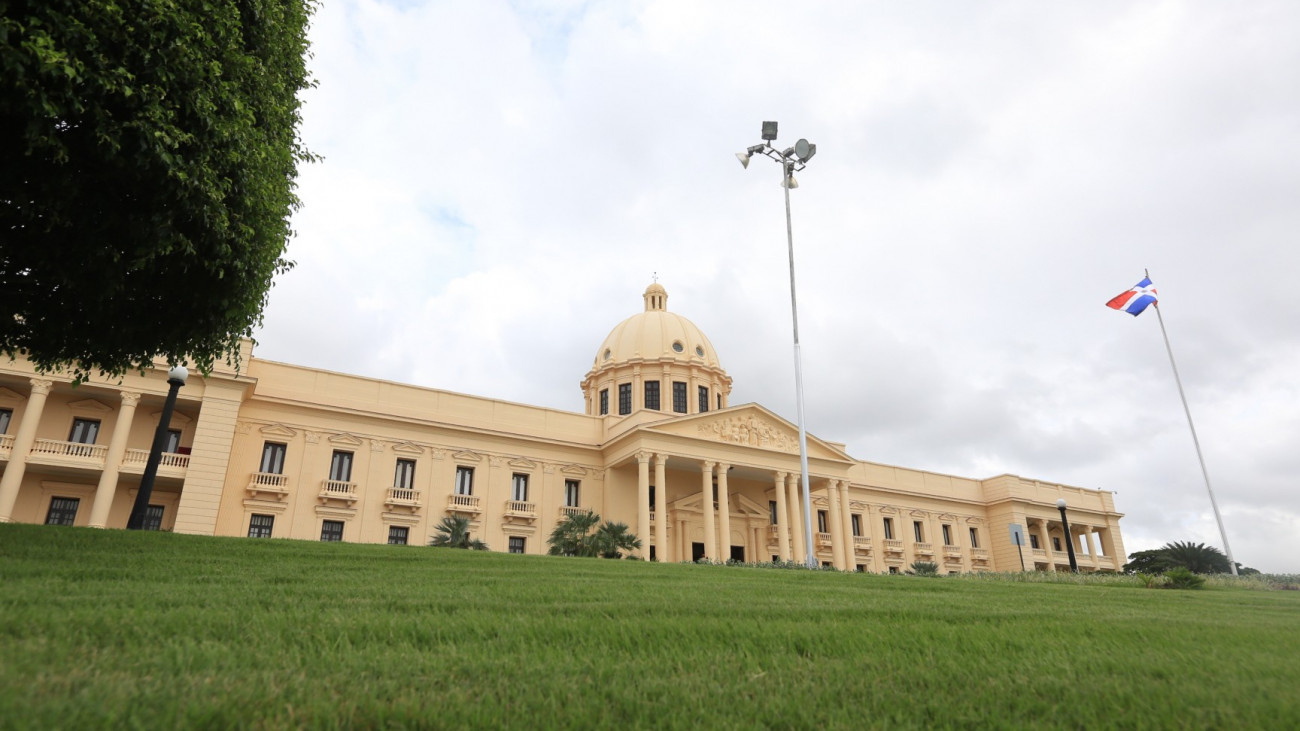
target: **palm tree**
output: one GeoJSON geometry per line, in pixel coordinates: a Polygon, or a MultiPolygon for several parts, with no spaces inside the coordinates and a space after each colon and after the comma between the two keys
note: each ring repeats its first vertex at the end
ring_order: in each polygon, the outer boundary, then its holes
{"type": "Polygon", "coordinates": [[[488,545],[481,540],[471,538],[469,530],[471,522],[466,518],[458,516],[445,516],[436,528],[437,533],[431,541],[430,545],[437,547],[447,547],[474,550],[489,550],[488,545]]]}
{"type": "Polygon", "coordinates": [[[622,552],[630,553],[642,547],[642,542],[635,534],[631,533],[627,524],[621,523],[606,523],[600,526],[594,537],[594,542],[597,554],[604,558],[618,559],[622,557],[622,552]]]}
{"type": "Polygon", "coordinates": [[[592,532],[600,523],[601,517],[589,510],[583,513],[571,513],[558,523],[548,539],[550,555],[583,556],[592,556],[596,555],[592,532]]]}
{"type": "Polygon", "coordinates": [[[1162,549],[1170,565],[1174,567],[1182,566],[1197,574],[1230,573],[1231,569],[1227,556],[1217,548],[1200,543],[1194,543],[1188,541],[1167,543],[1162,549]]]}

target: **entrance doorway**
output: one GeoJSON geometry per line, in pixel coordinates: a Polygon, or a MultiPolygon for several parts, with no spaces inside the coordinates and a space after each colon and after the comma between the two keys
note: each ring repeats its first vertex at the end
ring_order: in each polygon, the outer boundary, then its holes
{"type": "Polygon", "coordinates": [[[694,562],[698,561],[705,556],[705,551],[704,544],[700,542],[692,542],[692,561],[694,562]]]}
{"type": "Polygon", "coordinates": [[[745,559],[745,551],[743,546],[732,545],[730,548],[730,560],[744,563],[745,559]]]}

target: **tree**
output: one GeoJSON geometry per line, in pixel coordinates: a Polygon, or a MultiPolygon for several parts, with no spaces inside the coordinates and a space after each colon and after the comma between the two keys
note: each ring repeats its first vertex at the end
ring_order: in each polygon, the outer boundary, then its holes
{"type": "Polygon", "coordinates": [[[471,538],[470,531],[470,523],[468,519],[460,516],[449,516],[443,518],[435,529],[437,533],[431,541],[430,546],[445,547],[484,551],[489,550],[488,545],[481,540],[471,538]]]}
{"type": "Polygon", "coordinates": [[[548,539],[549,548],[548,553],[552,555],[579,556],[596,556],[596,549],[593,540],[594,533],[601,521],[600,516],[589,510],[582,513],[569,513],[556,526],[548,539]]]}
{"type": "Polygon", "coordinates": [[[616,523],[605,523],[598,528],[594,536],[594,545],[597,554],[603,558],[614,559],[622,558],[625,552],[629,555],[633,551],[641,548],[642,542],[635,534],[631,533],[629,528],[626,524],[620,522],[616,523]]]}
{"type": "Polygon", "coordinates": [[[298,139],[299,92],[312,85],[306,67],[307,25],[315,0],[8,0],[0,17],[0,351],[10,356],[23,352],[41,369],[69,368],[80,378],[94,371],[119,374],[159,356],[207,370],[217,361],[237,357],[239,339],[259,324],[273,276],[291,266],[283,257],[290,231],[289,216],[299,203],[294,191],[298,163],[314,159],[298,139]]]}
{"type": "MultiPolygon", "coordinates": [[[[1130,560],[1123,568],[1124,573],[1160,574],[1176,568],[1185,568],[1197,574],[1230,573],[1231,569],[1227,556],[1215,547],[1189,541],[1185,542],[1171,542],[1158,549],[1136,552],[1129,555],[1130,560]]],[[[1238,564],[1238,574],[1258,573],[1258,571],[1238,564]]]]}

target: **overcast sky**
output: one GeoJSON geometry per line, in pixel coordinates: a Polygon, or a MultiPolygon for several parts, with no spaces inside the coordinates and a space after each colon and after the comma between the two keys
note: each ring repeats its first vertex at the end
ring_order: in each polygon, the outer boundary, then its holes
{"type": "Polygon", "coordinates": [[[785,224],[778,164],[761,158],[742,170],[733,153],[760,141],[761,121],[779,120],[781,147],[805,137],[819,146],[792,199],[809,430],[868,460],[979,478],[1005,473],[1115,492],[1128,552],[1182,539],[1222,546],[1154,310],[1134,319],[1103,304],[1151,272],[1235,557],[1270,572],[1300,572],[1300,247],[1300,2],[1134,2],[449,2],[328,0],[314,16],[312,69],[319,86],[305,96],[302,135],[323,162],[302,169],[290,256],[298,266],[276,282],[256,352],[264,358],[580,412],[580,382],[610,328],[643,308],[641,294],[656,271],[676,310],[708,333],[734,383],[731,403],[756,402],[795,420],[785,224]]]}

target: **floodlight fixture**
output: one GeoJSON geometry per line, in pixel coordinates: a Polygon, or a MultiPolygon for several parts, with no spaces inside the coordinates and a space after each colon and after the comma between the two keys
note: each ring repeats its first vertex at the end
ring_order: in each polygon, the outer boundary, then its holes
{"type": "Polygon", "coordinates": [[[736,153],[736,156],[742,165],[743,168],[747,169],[749,163],[751,158],[751,154],[747,152],[743,152],[739,153],[736,153]]]}
{"type": "Polygon", "coordinates": [[[800,139],[794,146],[794,153],[801,163],[805,163],[813,157],[816,153],[816,145],[807,141],[806,139],[800,139]]]}
{"type": "Polygon", "coordinates": [[[764,121],[762,124],[762,138],[766,141],[771,141],[777,139],[777,133],[778,123],[775,121],[764,121]]]}
{"type": "Polygon", "coordinates": [[[793,174],[788,174],[784,180],[783,179],[782,187],[789,189],[797,189],[799,186],[796,179],[794,178],[793,174]]]}

